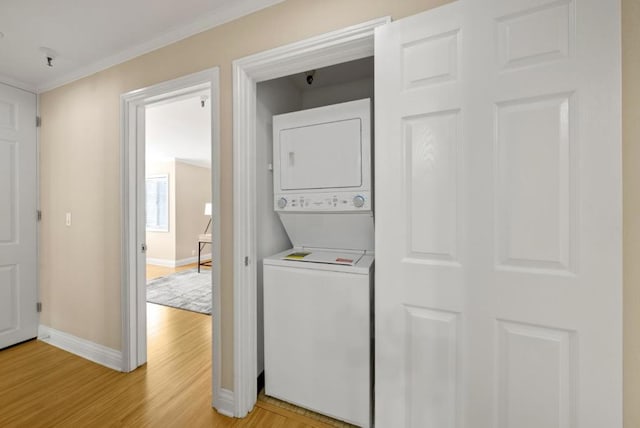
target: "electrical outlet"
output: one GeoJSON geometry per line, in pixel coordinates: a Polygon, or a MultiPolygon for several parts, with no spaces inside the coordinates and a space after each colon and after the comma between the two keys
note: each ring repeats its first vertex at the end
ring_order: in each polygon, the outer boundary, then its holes
{"type": "Polygon", "coordinates": [[[67,212],[66,215],[65,222],[66,226],[71,226],[72,222],[71,217],[71,212],[67,212]]]}
{"type": "Polygon", "coordinates": [[[196,250],[192,250],[192,256],[195,256],[196,254],[196,250]]]}

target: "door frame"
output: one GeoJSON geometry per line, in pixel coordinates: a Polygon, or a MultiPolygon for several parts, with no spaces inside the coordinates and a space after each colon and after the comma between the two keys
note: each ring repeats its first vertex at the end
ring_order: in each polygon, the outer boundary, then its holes
{"type": "Polygon", "coordinates": [[[314,69],[354,60],[374,55],[374,29],[390,22],[391,18],[387,16],[242,58],[233,62],[233,202],[234,235],[233,334],[234,357],[233,416],[244,417],[255,406],[257,395],[257,318],[256,214],[257,208],[255,182],[256,158],[256,111],[257,83],[314,69]]]}
{"type": "Polygon", "coordinates": [[[215,375],[220,372],[221,353],[218,345],[220,337],[220,238],[220,156],[219,67],[214,67],[206,70],[144,88],[122,94],[120,98],[121,150],[121,254],[122,272],[121,276],[122,328],[122,372],[131,372],[146,362],[146,351],[147,339],[146,335],[145,256],[142,246],[145,242],[145,228],[144,207],[145,150],[144,137],[145,109],[147,105],[184,96],[205,89],[210,89],[211,114],[212,208],[212,218],[219,220],[212,222],[212,286],[213,295],[212,320],[213,342],[213,388],[219,387],[221,379],[215,375]]]}

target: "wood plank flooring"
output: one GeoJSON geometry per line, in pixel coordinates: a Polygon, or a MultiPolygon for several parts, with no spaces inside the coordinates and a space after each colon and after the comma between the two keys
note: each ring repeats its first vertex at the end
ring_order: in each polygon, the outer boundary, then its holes
{"type": "Polygon", "coordinates": [[[211,320],[209,316],[148,303],[148,364],[129,374],[116,372],[41,342],[32,341],[0,351],[0,427],[109,427],[120,426],[143,427],[264,427],[325,428],[329,425],[259,400],[255,409],[245,419],[233,419],[221,415],[211,408],[211,320]]]}

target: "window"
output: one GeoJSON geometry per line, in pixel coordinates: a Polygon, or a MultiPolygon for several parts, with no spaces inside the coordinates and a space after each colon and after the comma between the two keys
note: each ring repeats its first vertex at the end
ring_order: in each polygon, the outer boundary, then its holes
{"type": "Polygon", "coordinates": [[[157,231],[168,232],[169,228],[168,213],[169,209],[168,180],[168,175],[159,175],[146,178],[146,229],[149,231],[157,231]]]}

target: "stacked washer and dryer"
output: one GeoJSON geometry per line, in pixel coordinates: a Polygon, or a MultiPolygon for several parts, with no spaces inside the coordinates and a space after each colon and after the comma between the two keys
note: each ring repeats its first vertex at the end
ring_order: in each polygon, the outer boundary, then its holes
{"type": "Polygon", "coordinates": [[[355,101],[273,116],[274,154],[274,206],[294,247],[264,259],[264,320],[265,394],[359,426],[368,427],[371,421],[373,300],[374,230],[372,195],[371,120],[371,104],[369,99],[355,101]]]}

